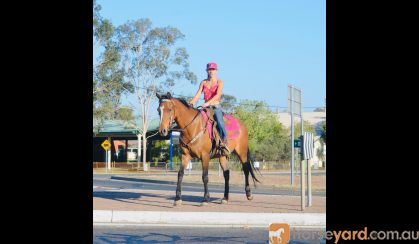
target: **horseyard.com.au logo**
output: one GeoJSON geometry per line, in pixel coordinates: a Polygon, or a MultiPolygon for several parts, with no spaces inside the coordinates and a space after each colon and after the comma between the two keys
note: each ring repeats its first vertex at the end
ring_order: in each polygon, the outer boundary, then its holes
{"type": "Polygon", "coordinates": [[[269,243],[272,244],[287,244],[290,239],[290,228],[289,224],[283,223],[273,223],[269,225],[269,243]]]}

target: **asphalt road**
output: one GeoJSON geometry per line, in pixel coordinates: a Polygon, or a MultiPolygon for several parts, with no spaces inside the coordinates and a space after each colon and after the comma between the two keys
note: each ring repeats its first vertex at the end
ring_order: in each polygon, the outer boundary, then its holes
{"type": "MultiPolygon", "coordinates": [[[[95,191],[96,187],[104,187],[118,189],[136,189],[157,190],[161,190],[176,191],[176,184],[175,182],[160,180],[138,179],[132,179],[128,180],[122,176],[103,175],[95,174],[93,178],[93,191],[95,191]]],[[[300,190],[293,191],[286,189],[275,189],[264,187],[259,186],[256,188],[251,184],[252,193],[255,194],[282,195],[287,195],[300,196],[300,190]]],[[[203,184],[193,183],[182,183],[182,191],[197,192],[204,192],[203,184]]],[[[224,185],[212,185],[209,182],[209,192],[220,193],[224,192],[224,185]]],[[[242,187],[230,185],[230,193],[241,193],[245,194],[244,185],[242,187]]],[[[324,196],[326,193],[312,191],[313,196],[324,196]]]]}
{"type": "MultiPolygon", "coordinates": [[[[264,243],[268,243],[269,234],[267,228],[229,228],[225,227],[221,228],[209,227],[191,227],[145,226],[94,226],[93,233],[93,244],[126,243],[264,243]]],[[[290,244],[309,244],[326,243],[321,236],[324,233],[320,230],[296,229],[291,229],[290,238],[290,244]]]]}

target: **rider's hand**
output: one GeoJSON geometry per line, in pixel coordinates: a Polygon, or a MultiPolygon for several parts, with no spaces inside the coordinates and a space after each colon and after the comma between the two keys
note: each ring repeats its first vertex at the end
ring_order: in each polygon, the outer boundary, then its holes
{"type": "Polygon", "coordinates": [[[204,106],[204,108],[209,106],[209,104],[208,103],[204,103],[202,106],[203,108],[204,106]]]}

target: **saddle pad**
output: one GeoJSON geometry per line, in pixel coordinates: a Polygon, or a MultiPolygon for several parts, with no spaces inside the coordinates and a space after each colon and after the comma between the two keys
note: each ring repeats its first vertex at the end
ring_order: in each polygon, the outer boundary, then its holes
{"type": "MultiPolygon", "coordinates": [[[[227,132],[227,138],[231,140],[233,140],[237,138],[240,134],[240,127],[237,120],[232,115],[228,114],[224,114],[224,118],[225,128],[227,132]]],[[[201,114],[207,124],[207,131],[210,136],[211,140],[213,140],[212,122],[209,119],[205,111],[201,110],[201,114]]]]}

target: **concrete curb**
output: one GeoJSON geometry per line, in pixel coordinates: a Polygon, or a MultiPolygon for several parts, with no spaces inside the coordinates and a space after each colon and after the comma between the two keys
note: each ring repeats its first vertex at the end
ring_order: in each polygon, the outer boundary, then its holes
{"type": "Polygon", "coordinates": [[[162,225],[204,226],[208,226],[257,227],[266,227],[271,223],[288,223],[292,227],[325,228],[326,224],[326,213],[249,213],[227,212],[173,212],[151,211],[130,211],[108,210],[93,210],[93,224],[112,224],[119,225],[123,224],[162,225]]]}

